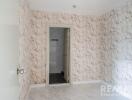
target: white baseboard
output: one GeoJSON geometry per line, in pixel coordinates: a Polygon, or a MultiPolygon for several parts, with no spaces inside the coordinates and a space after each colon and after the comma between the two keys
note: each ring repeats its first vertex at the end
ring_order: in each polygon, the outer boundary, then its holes
{"type": "MultiPolygon", "coordinates": [[[[70,85],[74,84],[72,85],[77,84],[87,84],[98,83],[102,83],[106,85],[110,85],[109,84],[102,80],[92,80],[90,81],[86,81],[74,82],[67,84],[68,83],[64,84],[57,84],[47,85],[49,86],[58,86],[67,85],[72,84],[70,85]]],[[[41,87],[45,87],[46,85],[47,84],[32,84],[30,87],[29,92],[32,88],[41,87]]]]}
{"type": "Polygon", "coordinates": [[[29,87],[32,89],[33,88],[40,87],[38,88],[42,87],[45,87],[47,85],[45,84],[33,84],[29,87]]]}
{"type": "Polygon", "coordinates": [[[70,83],[62,83],[60,84],[51,84],[47,86],[63,86],[70,85],[70,83]]]}
{"type": "Polygon", "coordinates": [[[76,82],[72,82],[72,84],[86,84],[97,83],[101,83],[103,81],[101,80],[93,80],[89,81],[84,81],[76,82]]]}
{"type": "MultiPolygon", "coordinates": [[[[100,80],[92,80],[90,81],[85,81],[75,82],[63,84],[57,84],[47,85],[49,86],[60,86],[67,85],[72,84],[70,85],[74,84],[72,85],[77,84],[85,84],[96,83],[100,83],[104,81],[100,80]]],[[[41,87],[45,87],[46,85],[47,84],[32,84],[30,87],[29,92],[32,88],[41,87]]]]}

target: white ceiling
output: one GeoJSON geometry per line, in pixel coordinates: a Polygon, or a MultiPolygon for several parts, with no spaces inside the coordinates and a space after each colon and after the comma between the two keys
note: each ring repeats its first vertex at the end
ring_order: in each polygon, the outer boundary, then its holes
{"type": "Polygon", "coordinates": [[[70,13],[85,14],[90,14],[94,15],[103,13],[110,10],[114,8],[117,8],[121,6],[126,5],[128,1],[131,1],[129,0],[29,0],[29,2],[31,9],[36,10],[46,10],[54,12],[66,12],[70,13]],[[71,6],[76,5],[77,7],[78,8],[74,8],[71,6]]]}

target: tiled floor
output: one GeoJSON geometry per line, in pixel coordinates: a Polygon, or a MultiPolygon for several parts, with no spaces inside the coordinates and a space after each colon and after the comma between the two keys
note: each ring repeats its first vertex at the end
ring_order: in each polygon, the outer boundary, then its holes
{"type": "Polygon", "coordinates": [[[120,96],[116,93],[113,94],[117,96],[101,96],[101,88],[99,88],[103,85],[101,84],[85,84],[81,85],[66,85],[56,86],[40,87],[32,88],[29,95],[28,100],[129,100],[125,98],[126,97],[120,96]]]}

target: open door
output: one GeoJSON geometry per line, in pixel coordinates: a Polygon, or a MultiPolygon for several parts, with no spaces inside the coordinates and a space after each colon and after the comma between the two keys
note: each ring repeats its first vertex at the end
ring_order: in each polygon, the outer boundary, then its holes
{"type": "Polygon", "coordinates": [[[69,70],[70,65],[70,29],[66,28],[68,29],[65,29],[65,31],[64,38],[65,36],[64,41],[64,76],[65,80],[69,83],[69,79],[70,81],[69,77],[71,77],[69,75],[70,71],[69,73],[70,69],[69,70]]]}

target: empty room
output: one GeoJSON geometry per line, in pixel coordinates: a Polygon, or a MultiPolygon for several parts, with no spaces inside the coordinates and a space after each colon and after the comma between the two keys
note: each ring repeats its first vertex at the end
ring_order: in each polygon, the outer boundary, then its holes
{"type": "Polygon", "coordinates": [[[132,0],[1,0],[0,3],[0,73],[0,91],[2,100],[132,100],[132,0]]]}

